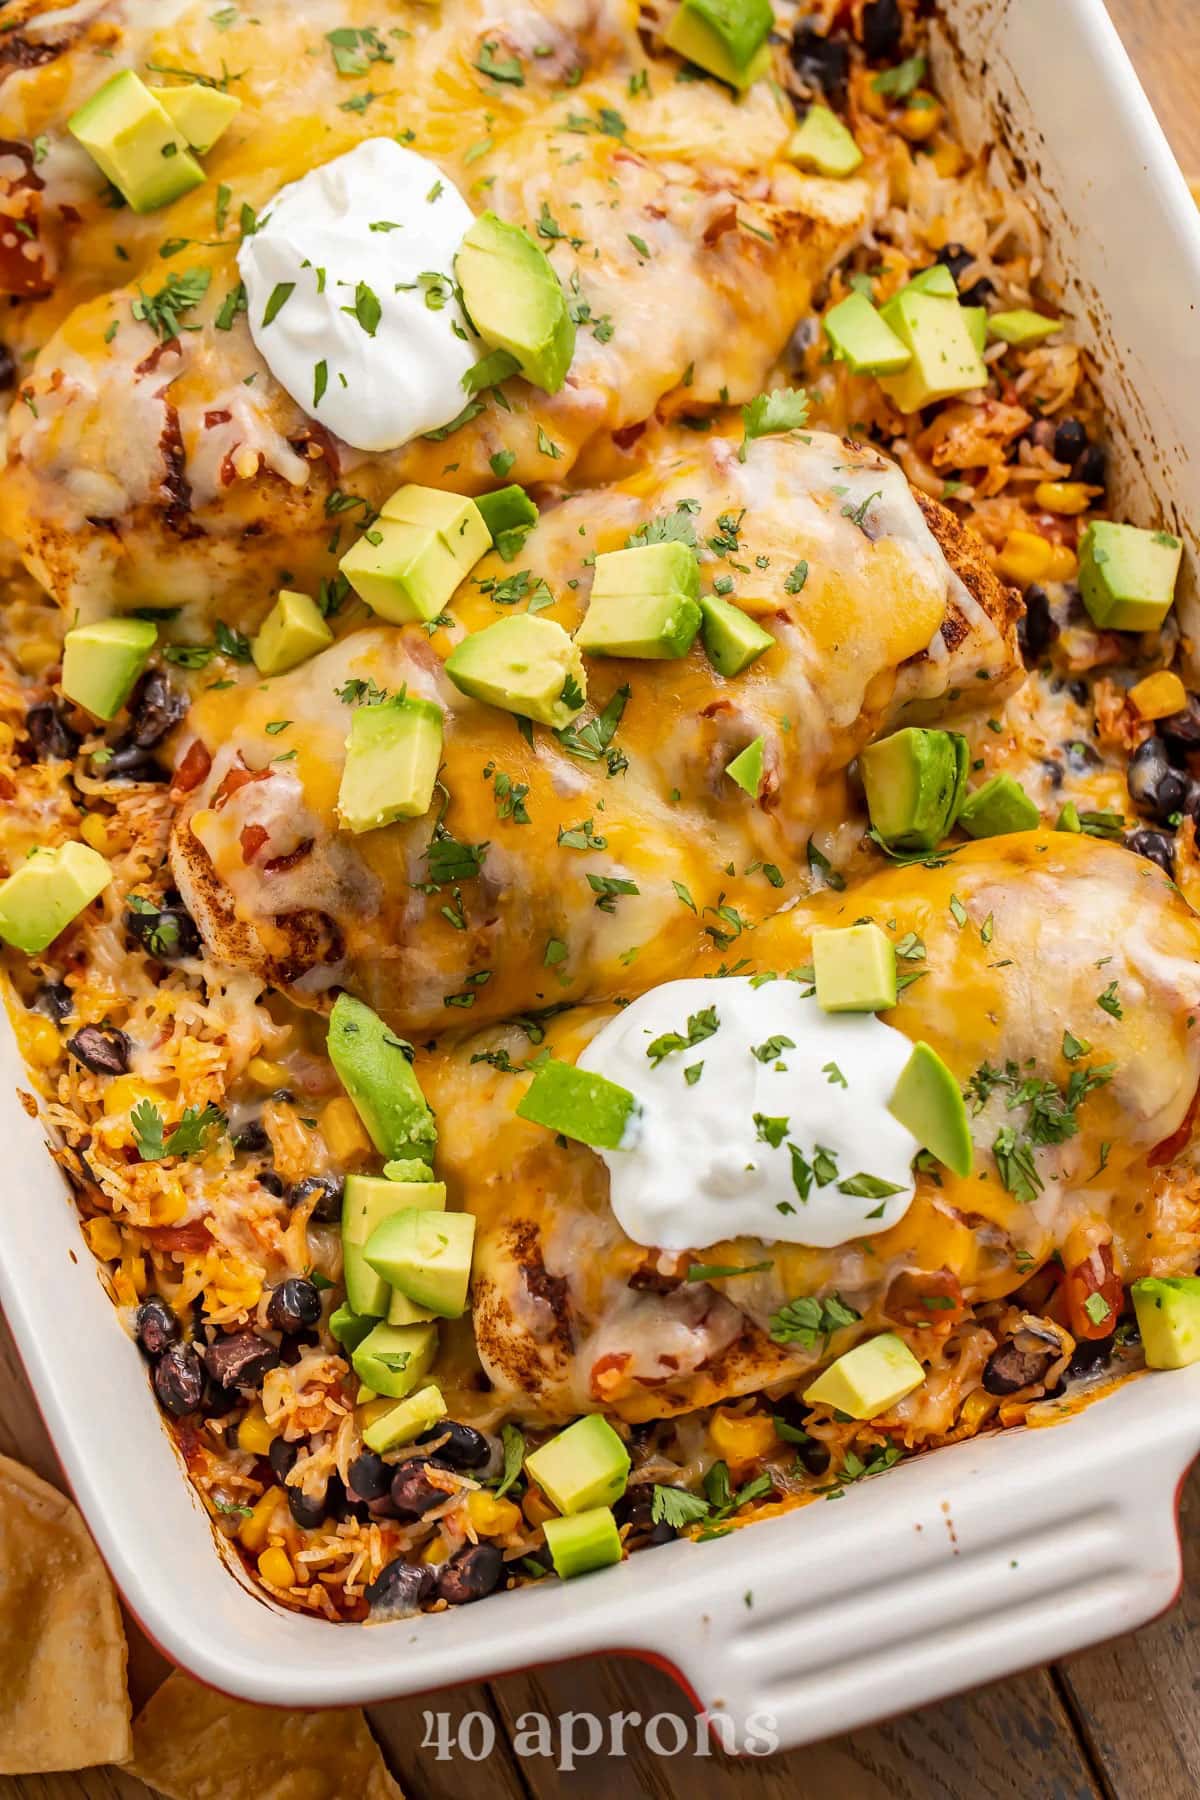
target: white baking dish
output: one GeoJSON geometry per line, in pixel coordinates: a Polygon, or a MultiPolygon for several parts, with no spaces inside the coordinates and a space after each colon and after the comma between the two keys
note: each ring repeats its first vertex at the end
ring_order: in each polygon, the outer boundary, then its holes
{"type": "MultiPolygon", "coordinates": [[[[170,1656],[212,1685],[253,1700],[303,1706],[372,1701],[586,1652],[625,1649],[662,1658],[737,1735],[751,1714],[773,1714],[782,1745],[825,1736],[1134,1627],[1171,1602],[1181,1574],[1173,1511],[1179,1480],[1200,1445],[1200,1367],[1137,1380],[1053,1428],[1006,1433],[926,1456],[828,1502],[704,1545],[675,1544],[573,1585],[549,1584],[441,1615],[359,1631],[279,1611],[222,1566],[205,1513],[179,1468],[134,1347],[119,1329],[37,1126],[14,1097],[23,1075],[7,1029],[0,1026],[0,1115],[9,1173],[0,1210],[0,1295],[68,1478],[121,1591],[148,1632],[170,1656]]],[[[963,91],[961,122],[981,138],[1002,132],[1045,211],[1071,307],[1098,349],[1108,401],[1127,441],[1118,463],[1124,498],[1139,521],[1167,523],[1197,549],[1187,519],[1200,520],[1200,430],[1189,415],[1200,393],[1200,344],[1193,311],[1200,292],[1200,231],[1194,206],[1098,0],[962,0],[946,7],[945,77],[963,91]]],[[[1196,609],[1194,580],[1184,601],[1185,625],[1196,609]]]]}

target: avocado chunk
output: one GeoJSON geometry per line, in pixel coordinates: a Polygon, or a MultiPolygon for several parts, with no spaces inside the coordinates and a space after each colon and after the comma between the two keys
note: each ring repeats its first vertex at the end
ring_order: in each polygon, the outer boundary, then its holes
{"type": "Polygon", "coordinates": [[[192,82],[185,85],[155,90],[154,95],[190,147],[203,156],[210,150],[241,109],[241,100],[214,87],[192,82]]]}
{"type": "Polygon", "coordinates": [[[331,1313],[328,1324],[331,1335],[348,1353],[352,1353],[374,1327],[378,1320],[372,1316],[362,1316],[355,1312],[348,1302],[344,1302],[331,1313]]]}
{"type": "Polygon", "coordinates": [[[447,675],[465,695],[558,729],[568,725],[583,706],[586,696],[586,676],[580,650],[560,624],[536,615],[520,614],[501,620],[464,638],[452,651],[444,664],[447,675]]]}
{"type": "Polygon", "coordinates": [[[379,517],[340,560],[339,569],[359,597],[382,618],[398,623],[438,618],[462,581],[491,546],[491,535],[474,500],[452,493],[407,483],[385,502],[379,517]]]}
{"type": "Polygon", "coordinates": [[[35,848],[21,865],[0,885],[0,939],[27,954],[39,954],[112,882],[112,871],[107,859],[82,842],[69,842],[56,848],[35,848]]]}
{"type": "Polygon", "coordinates": [[[542,1065],[515,1109],[518,1116],[571,1139],[598,1148],[619,1149],[631,1115],[638,1109],[632,1092],[600,1075],[554,1059],[542,1065]]]}
{"type": "Polygon", "coordinates": [[[131,70],[125,70],[111,77],[68,119],[68,129],[136,213],[147,213],[169,203],[204,182],[204,171],[186,147],[185,139],[157,97],[131,70]]]}
{"type": "Polygon", "coordinates": [[[683,0],[663,35],[667,47],[739,91],[746,90],[769,66],[769,50],[766,41],[775,19],[768,0],[683,0]]]}
{"type": "Polygon", "coordinates": [[[310,596],[290,589],[282,589],[256,636],[251,640],[251,652],[255,666],[265,676],[280,674],[292,669],[333,643],[333,633],[310,596]]]}
{"type": "Polygon", "coordinates": [[[428,1211],[445,1208],[446,1191],[443,1183],[430,1181],[401,1182],[354,1174],[346,1177],[342,1217],[343,1277],[349,1306],[360,1316],[375,1319],[389,1313],[389,1323],[402,1324],[420,1322],[410,1318],[390,1318],[388,1284],[368,1265],[363,1251],[374,1230],[385,1220],[412,1207],[428,1211]]]}
{"type": "Polygon", "coordinates": [[[437,1134],[435,1124],[412,1067],[412,1046],[395,1034],[373,1010],[344,992],[335,1001],[330,1020],[326,1049],[334,1068],[381,1156],[394,1159],[413,1157],[431,1163],[437,1134]]]}
{"type": "Polygon", "coordinates": [[[401,819],[423,816],[431,804],[441,758],[443,734],[442,708],[432,702],[408,695],[397,696],[377,704],[360,706],[352,713],[346,758],[338,795],[338,812],[344,824],[355,834],[380,828],[401,819]]]}
{"type": "Polygon", "coordinates": [[[516,359],[523,377],[550,395],[561,390],[574,352],[576,330],[569,313],[566,296],[550,259],[525,231],[486,210],[467,231],[454,261],[466,311],[488,348],[505,350],[516,359]]]}
{"type": "Polygon", "coordinates": [[[651,659],[671,659],[686,655],[700,627],[699,568],[695,552],[686,544],[671,542],[629,548],[596,556],[589,608],[574,638],[585,653],[651,659]]]}
{"type": "Polygon", "coordinates": [[[966,796],[960,808],[957,823],[971,838],[985,838],[1035,829],[1040,825],[1040,814],[1036,805],[1017,781],[1005,772],[995,776],[966,796]]]}
{"type": "Polygon", "coordinates": [[[1184,1367],[1200,1360],[1200,1277],[1146,1277],[1132,1283],[1130,1288],[1147,1367],[1165,1369],[1184,1367]]]}
{"type": "Polygon", "coordinates": [[[543,1528],[547,1545],[556,1573],[565,1581],[622,1561],[622,1544],[614,1515],[609,1507],[596,1507],[573,1516],[546,1519],[543,1528]]]}
{"type": "Polygon", "coordinates": [[[965,739],[958,734],[935,729],[909,727],[874,742],[860,753],[859,764],[872,828],[891,849],[931,850],[947,835],[957,816],[967,777],[969,756],[965,739]]]}
{"type": "Polygon", "coordinates": [[[491,493],[479,496],[476,504],[491,536],[493,546],[505,562],[513,561],[529,532],[538,521],[539,510],[523,488],[515,483],[491,493]]]}
{"type": "Polygon", "coordinates": [[[457,1318],[466,1310],[475,1232],[475,1217],[469,1213],[410,1208],[383,1220],[372,1233],[365,1248],[366,1261],[391,1287],[440,1317],[457,1318]]]}
{"type": "Polygon", "coordinates": [[[988,322],[988,315],[986,307],[979,305],[974,306],[961,306],[961,311],[972,341],[978,353],[982,356],[987,342],[988,322]]]}
{"type": "Polygon", "coordinates": [[[440,1390],[436,1385],[430,1384],[414,1392],[384,1413],[363,1431],[363,1440],[367,1448],[381,1454],[412,1441],[447,1416],[448,1408],[440,1390]]]}
{"type": "Polygon", "coordinates": [[[753,799],[757,799],[762,783],[764,768],[764,739],[760,736],[747,745],[725,768],[725,773],[753,799]]]}
{"type": "Polygon", "coordinates": [[[787,147],[787,156],[802,168],[832,178],[846,178],[862,164],[863,154],[849,130],[829,108],[821,104],[812,104],[802,123],[792,134],[787,147]]]}
{"type": "Polygon", "coordinates": [[[957,283],[950,269],[945,264],[935,263],[915,273],[910,279],[905,290],[911,293],[920,293],[931,294],[942,298],[957,299],[958,295],[957,283]]]}
{"type": "Polygon", "coordinates": [[[1082,834],[1082,823],[1076,804],[1072,801],[1068,801],[1062,807],[1054,830],[1077,835],[1082,834]]]}
{"type": "Polygon", "coordinates": [[[157,640],[157,628],[153,623],[132,617],[117,617],[74,628],[66,633],[63,646],[61,687],[64,695],[100,719],[111,720],[125,704],[147,662],[157,640]]]}
{"type": "Polygon", "coordinates": [[[774,637],[732,602],[715,595],[707,595],[700,602],[704,650],[711,664],[719,673],[728,678],[741,673],[761,655],[776,644],[774,637]]]}
{"type": "Polygon", "coordinates": [[[911,352],[911,361],[901,373],[881,378],[882,388],[902,412],[913,413],[937,400],[985,386],[989,375],[957,299],[925,291],[911,282],[881,308],[881,318],[911,352]]]}
{"type": "Polygon", "coordinates": [[[846,363],[853,373],[870,375],[893,374],[905,369],[913,356],[911,350],[884,321],[880,314],[866,297],[852,292],[826,314],[823,322],[826,335],[837,357],[846,363]]]}
{"type": "Polygon", "coordinates": [[[411,1393],[427,1374],[436,1356],[438,1345],[438,1330],[435,1324],[420,1324],[400,1327],[378,1322],[352,1353],[352,1364],[360,1379],[377,1394],[398,1400],[411,1393]]]}
{"type": "Polygon", "coordinates": [[[1020,347],[1039,343],[1063,330],[1063,321],[1046,317],[1030,309],[1019,308],[993,314],[988,319],[988,330],[992,337],[1014,347],[1020,347]]]}
{"type": "Polygon", "coordinates": [[[888,935],[873,922],[841,928],[817,930],[812,937],[812,956],[817,1003],[826,1012],[871,1012],[895,1006],[897,997],[895,949],[888,935]]]}
{"type": "Polygon", "coordinates": [[[534,1480],[561,1514],[569,1515],[612,1504],[625,1492],[630,1466],[630,1457],[624,1441],[601,1414],[586,1414],[525,1459],[525,1472],[534,1480]]]}
{"type": "Polygon", "coordinates": [[[392,1289],[388,1296],[386,1316],[387,1323],[394,1325],[405,1325],[431,1321],[437,1316],[431,1309],[417,1305],[405,1294],[396,1289],[392,1289]]]}
{"type": "Polygon", "coordinates": [[[1168,532],[1106,521],[1094,521],[1086,528],[1079,546],[1079,584],[1084,603],[1095,624],[1103,629],[1139,631],[1158,629],[1172,606],[1182,553],[1182,541],[1168,532]]]}
{"type": "Polygon", "coordinates": [[[973,1166],[973,1144],[964,1100],[957,1081],[941,1057],[925,1042],[917,1041],[897,1083],[887,1107],[891,1114],[916,1137],[923,1147],[960,1177],[970,1176],[973,1166]]]}
{"type": "Polygon", "coordinates": [[[803,1394],[806,1404],[821,1404],[860,1420],[870,1419],[885,1412],[921,1384],[926,1377],[923,1367],[901,1339],[893,1333],[884,1333],[859,1344],[836,1359],[803,1394]]]}

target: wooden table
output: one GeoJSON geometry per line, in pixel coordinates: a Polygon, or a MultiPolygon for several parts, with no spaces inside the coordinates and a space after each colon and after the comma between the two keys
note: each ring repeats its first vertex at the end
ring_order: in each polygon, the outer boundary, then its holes
{"type": "MultiPolygon", "coordinates": [[[[735,1763],[720,1755],[654,1757],[631,1729],[626,1760],[586,1759],[564,1774],[547,1757],[517,1757],[510,1745],[523,1712],[673,1713],[691,1723],[690,1707],[668,1676],[630,1658],[593,1659],[370,1709],[371,1722],[406,1793],[425,1800],[554,1800],[600,1800],[616,1788],[662,1800],[697,1792],[712,1800],[1024,1800],[1192,1800],[1200,1787],[1200,1465],[1185,1489],[1182,1512],[1186,1581],[1179,1606],[1163,1619],[1121,1640],[880,1726],[785,1755],[735,1763]],[[489,1714],[496,1726],[496,1750],[484,1762],[439,1761],[421,1746],[425,1710],[446,1711],[453,1722],[476,1710],[489,1714]]],[[[1188,175],[1200,177],[1200,0],[1109,0],[1109,5],[1188,175]]],[[[0,1449],[58,1481],[56,1461],[0,1318],[0,1449]]],[[[0,1779],[0,1800],[145,1800],[151,1790],[116,1771],[100,1769],[76,1776],[0,1779]]],[[[131,1627],[131,1687],[137,1705],[158,1685],[166,1665],[131,1627]]]]}

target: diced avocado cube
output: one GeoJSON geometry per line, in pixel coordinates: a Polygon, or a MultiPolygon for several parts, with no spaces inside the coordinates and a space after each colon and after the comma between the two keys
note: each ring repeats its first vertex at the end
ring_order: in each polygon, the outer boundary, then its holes
{"type": "Polygon", "coordinates": [[[333,633],[313,600],[308,595],[283,588],[256,636],[251,640],[251,651],[254,663],[260,673],[268,676],[283,673],[297,666],[333,643],[333,633]]]}
{"type": "Polygon", "coordinates": [[[903,1341],[893,1333],[884,1333],[859,1344],[836,1359],[804,1393],[805,1404],[822,1404],[858,1420],[870,1419],[886,1411],[924,1382],[926,1372],[903,1341]]]}
{"type": "Polygon", "coordinates": [[[336,1341],[348,1352],[352,1353],[378,1322],[374,1316],[361,1316],[353,1310],[349,1303],[345,1302],[331,1313],[328,1324],[329,1331],[336,1341]]]}
{"type": "Polygon", "coordinates": [[[820,104],[812,104],[803,122],[792,134],[787,147],[787,157],[803,168],[831,178],[844,178],[853,173],[863,162],[863,154],[849,130],[829,108],[820,104]]]}
{"type": "Polygon", "coordinates": [[[430,1384],[413,1393],[385,1412],[363,1431],[363,1440],[367,1447],[380,1455],[414,1440],[447,1416],[448,1409],[439,1387],[430,1384]]]}
{"type": "Polygon", "coordinates": [[[492,543],[505,562],[513,560],[531,529],[536,525],[539,515],[538,508],[521,486],[513,484],[479,497],[475,503],[491,535],[492,543]]]}
{"type": "Polygon", "coordinates": [[[345,1180],[342,1219],[343,1275],[349,1305],[359,1316],[376,1319],[388,1313],[390,1323],[403,1324],[419,1322],[409,1318],[391,1318],[388,1285],[367,1263],[364,1252],[370,1237],[381,1222],[407,1209],[437,1210],[445,1207],[446,1191],[443,1183],[430,1181],[398,1182],[351,1173],[345,1180]]]}
{"type": "Polygon", "coordinates": [[[153,623],[132,617],[115,617],[69,630],[64,637],[61,683],[63,694],[100,719],[111,720],[123,707],[145,667],[157,639],[157,628],[153,623]]]}
{"type": "Polygon", "coordinates": [[[726,775],[752,798],[757,799],[762,784],[764,768],[764,739],[760,736],[747,745],[725,768],[726,775]]]}
{"type": "Polygon", "coordinates": [[[400,1158],[387,1161],[383,1169],[383,1176],[390,1182],[413,1182],[418,1183],[429,1182],[434,1178],[431,1166],[423,1161],[415,1158],[400,1158]]]}
{"type": "Polygon", "coordinates": [[[958,1083],[941,1057],[926,1043],[918,1040],[898,1080],[887,1107],[891,1114],[914,1135],[923,1147],[960,1177],[970,1176],[973,1165],[973,1144],[965,1104],[958,1083]]]}
{"type": "Polygon", "coordinates": [[[386,1315],[387,1323],[394,1325],[405,1325],[431,1321],[437,1316],[431,1309],[417,1305],[405,1294],[393,1288],[389,1294],[386,1315]]]}
{"type": "Polygon", "coordinates": [[[630,1118],[637,1108],[633,1093],[602,1076],[554,1059],[541,1066],[516,1108],[517,1116],[595,1148],[619,1149],[630,1118]]]}
{"type": "Polygon", "coordinates": [[[1144,1277],[1131,1284],[1130,1290],[1147,1366],[1151,1368],[1166,1369],[1184,1367],[1200,1360],[1200,1276],[1144,1277]]]}
{"type": "Polygon", "coordinates": [[[587,654],[617,656],[651,660],[675,659],[686,655],[699,629],[702,613],[697,601],[681,593],[610,595],[597,597],[593,591],[586,614],[575,635],[576,645],[587,654]]]}
{"type": "Polygon", "coordinates": [[[892,374],[903,370],[911,359],[912,352],[891,329],[868,299],[861,294],[852,293],[825,314],[823,323],[826,334],[837,356],[856,374],[892,374]]]}
{"type": "Polygon", "coordinates": [[[241,101],[232,95],[214,87],[192,82],[185,85],[154,90],[154,95],[192,149],[203,156],[211,149],[241,109],[241,101]]]}
{"type": "Polygon", "coordinates": [[[385,501],[379,516],[389,522],[435,531],[454,559],[463,579],[490,547],[491,535],[476,500],[449,491],[406,483],[385,501]]]}
{"type": "Polygon", "coordinates": [[[915,412],[939,399],[986,386],[989,372],[975,344],[958,300],[919,290],[911,282],[881,309],[881,317],[912,353],[912,360],[903,372],[880,379],[884,391],[902,412],[915,412]]]}
{"type": "Polygon", "coordinates": [[[112,882],[112,871],[107,859],[82,842],[70,842],[56,848],[37,848],[0,886],[0,939],[27,954],[39,954],[112,882]]]}
{"type": "Polygon", "coordinates": [[[407,483],[385,502],[379,517],[341,559],[339,568],[356,593],[380,616],[397,623],[432,620],[442,612],[461,582],[490,547],[492,538],[474,501],[453,493],[407,483]]]}
{"type": "Polygon", "coordinates": [[[988,314],[985,305],[960,306],[972,342],[981,358],[987,343],[988,321],[988,314]]]}
{"type": "Polygon", "coordinates": [[[578,1514],[596,1507],[611,1505],[624,1494],[631,1464],[627,1446],[609,1422],[600,1414],[587,1414],[526,1457],[524,1468],[562,1515],[578,1514]]]}
{"type": "Polygon", "coordinates": [[[877,924],[867,923],[841,928],[832,928],[815,931],[812,940],[812,956],[817,1001],[822,1010],[833,1013],[875,1011],[896,1005],[896,960],[893,942],[877,924]]]}
{"type": "Polygon", "coordinates": [[[547,393],[556,393],[562,387],[575,347],[575,326],[569,314],[566,296],[549,258],[525,231],[486,210],[466,232],[454,263],[466,310],[477,331],[489,348],[506,350],[517,360],[522,376],[547,393]]]}
{"type": "Polygon", "coordinates": [[[371,1234],[365,1249],[366,1262],[393,1288],[440,1317],[457,1318],[466,1310],[475,1232],[475,1217],[469,1213],[408,1208],[382,1221],[371,1234]]]}
{"type": "Polygon", "coordinates": [[[438,1327],[434,1324],[421,1324],[398,1327],[379,1322],[359,1344],[352,1355],[353,1367],[361,1380],[378,1394],[397,1399],[405,1397],[417,1387],[432,1366],[438,1347],[438,1327]]]}
{"type": "Polygon", "coordinates": [[[560,624],[536,615],[520,614],[496,622],[464,638],[451,652],[445,663],[446,673],[461,691],[478,700],[556,728],[566,727],[581,709],[586,697],[586,676],[580,650],[560,624]]]}
{"type": "Polygon", "coordinates": [[[744,91],[764,72],[770,58],[766,41],[775,19],[768,0],[684,0],[663,34],[667,47],[739,91],[744,91]]]}
{"type": "Polygon", "coordinates": [[[913,275],[903,291],[930,294],[942,298],[957,299],[958,295],[957,283],[950,269],[943,263],[935,263],[913,275]]]}
{"type": "Polygon", "coordinates": [[[431,1163],[437,1134],[435,1123],[413,1070],[411,1045],[397,1035],[369,1007],[343,992],[333,1004],[326,1047],[334,1068],[381,1156],[394,1159],[412,1157],[431,1163]]]}
{"type": "Polygon", "coordinates": [[[688,544],[673,541],[632,547],[596,555],[591,598],[603,597],[620,598],[674,593],[694,599],[699,597],[700,577],[696,553],[688,544]]]}
{"type": "Polygon", "coordinates": [[[1017,781],[1005,772],[995,776],[966,796],[959,811],[957,823],[971,838],[986,838],[1034,829],[1040,825],[1040,816],[1037,806],[1017,781]]]}
{"type": "Polygon", "coordinates": [[[1086,528],[1079,546],[1079,585],[1084,602],[1095,624],[1103,629],[1139,631],[1158,629],[1171,607],[1182,554],[1182,540],[1167,532],[1107,521],[1094,521],[1086,528]]]}
{"type": "Polygon", "coordinates": [[[346,759],[338,794],[338,812],[344,824],[355,834],[377,829],[401,819],[423,816],[431,804],[442,754],[443,710],[434,703],[406,694],[372,705],[359,706],[352,712],[346,759]]]}
{"type": "Polygon", "coordinates": [[[1061,331],[1063,327],[1063,320],[1049,318],[1030,309],[1021,308],[989,315],[988,323],[989,334],[994,338],[1012,346],[1019,347],[1039,343],[1061,331]]]}
{"type": "Polygon", "coordinates": [[[740,674],[764,652],[774,647],[775,638],[731,601],[710,594],[700,601],[704,649],[709,661],[717,671],[727,678],[740,674]]]}
{"type": "Polygon", "coordinates": [[[873,743],[860,753],[859,762],[872,827],[891,849],[930,850],[939,844],[954,824],[965,786],[969,761],[966,742],[959,734],[911,726],[873,743]]]}
{"type": "Polygon", "coordinates": [[[1055,826],[1055,830],[1077,835],[1082,833],[1082,824],[1076,804],[1072,801],[1068,801],[1062,807],[1055,826]]]}
{"type": "Polygon", "coordinates": [[[608,1507],[597,1507],[572,1516],[546,1519],[543,1527],[547,1546],[556,1572],[561,1579],[566,1580],[618,1563],[622,1560],[622,1544],[614,1515],[608,1507]]]}
{"type": "Polygon", "coordinates": [[[136,212],[145,213],[167,204],[204,181],[204,171],[186,147],[185,139],[154,93],[129,69],[112,76],[68,119],[68,129],[136,212]]]}

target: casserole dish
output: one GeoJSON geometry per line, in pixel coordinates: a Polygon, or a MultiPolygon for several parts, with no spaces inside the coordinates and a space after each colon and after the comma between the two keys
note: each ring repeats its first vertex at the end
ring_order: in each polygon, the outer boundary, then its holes
{"type": "MultiPolygon", "coordinates": [[[[217,1571],[208,1524],[189,1492],[166,1476],[167,1440],[144,1404],[137,1353],[112,1330],[106,1299],[78,1250],[74,1214],[57,1197],[31,1121],[13,1112],[18,1195],[0,1228],[5,1302],[73,1486],[130,1605],[167,1652],[213,1684],[258,1700],[320,1705],[378,1698],[561,1655],[622,1647],[674,1660],[699,1701],[737,1726],[755,1711],[775,1714],[782,1743],[822,1735],[1133,1625],[1168,1601],[1178,1570],[1171,1535],[1172,1489],[1199,1441],[1186,1422],[1194,1371],[1132,1383],[1054,1430],[973,1441],[895,1472],[888,1488],[858,1487],[832,1511],[820,1505],[709,1547],[677,1546],[663,1551],[651,1618],[626,1567],[587,1587],[524,1592],[497,1654],[488,1613],[394,1624],[364,1636],[282,1614],[217,1571]],[[839,1658],[813,1612],[836,1605],[839,1658]],[[56,1353],[65,1316],[74,1324],[70,1367],[56,1353]],[[111,1455],[116,1420],[123,1456],[111,1455]]],[[[960,85],[963,126],[984,137],[1003,126],[1009,151],[1046,210],[1072,312],[1094,332],[1109,405],[1130,450],[1121,502],[1184,535],[1197,497],[1179,405],[1196,365],[1187,341],[1188,299],[1200,254],[1189,200],[1100,8],[1075,0],[1056,21],[1056,57],[1048,64],[1031,0],[1005,7],[968,5],[948,13],[942,35],[947,80],[960,85]],[[1183,272],[1178,290],[1152,293],[1134,273],[1161,262],[1183,272]]]]}

